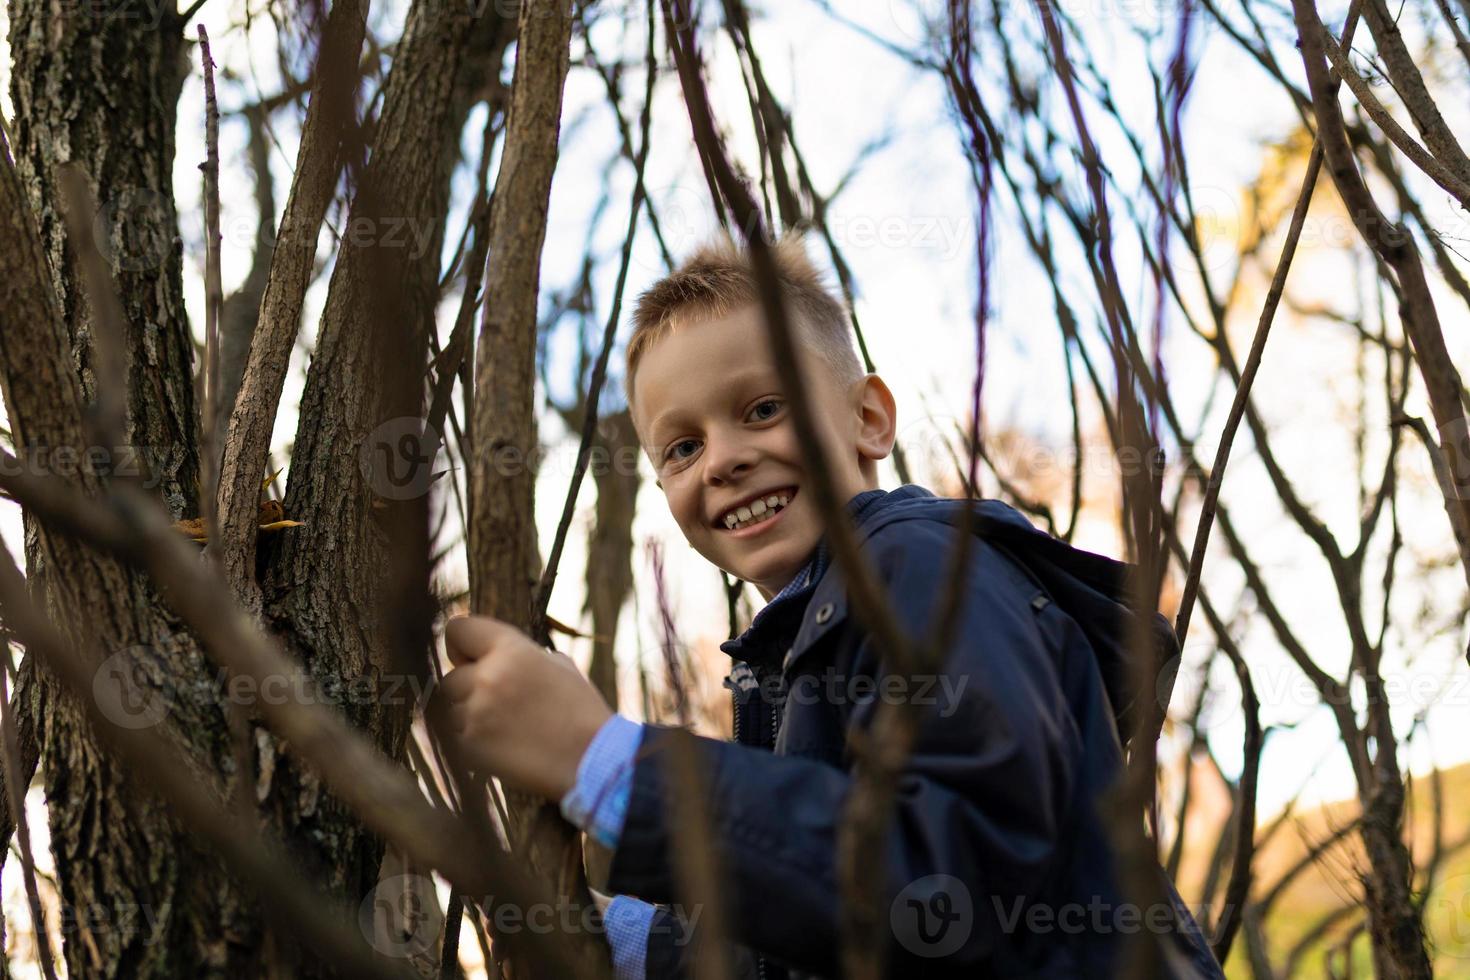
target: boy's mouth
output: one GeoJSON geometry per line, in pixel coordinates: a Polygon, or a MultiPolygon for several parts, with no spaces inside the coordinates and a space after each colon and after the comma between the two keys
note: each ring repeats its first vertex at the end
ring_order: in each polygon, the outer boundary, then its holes
{"type": "Polygon", "coordinates": [[[769,491],[751,499],[721,515],[717,520],[715,525],[717,529],[729,531],[738,531],[768,522],[786,508],[797,493],[797,488],[793,486],[769,491]]]}

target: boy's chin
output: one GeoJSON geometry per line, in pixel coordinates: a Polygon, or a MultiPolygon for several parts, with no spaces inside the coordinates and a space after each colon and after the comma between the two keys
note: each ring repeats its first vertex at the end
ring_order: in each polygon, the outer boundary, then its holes
{"type": "Polygon", "coordinates": [[[807,558],[780,560],[774,559],[762,562],[750,562],[734,563],[736,567],[725,569],[731,576],[744,581],[771,588],[773,594],[786,586],[804,567],[807,558]]]}
{"type": "Polygon", "coordinates": [[[731,554],[730,549],[700,550],[704,557],[732,577],[747,582],[768,587],[774,584],[776,591],[784,587],[802,570],[816,546],[819,535],[803,535],[798,539],[771,542],[774,547],[758,549],[758,553],[742,554],[731,554]]]}

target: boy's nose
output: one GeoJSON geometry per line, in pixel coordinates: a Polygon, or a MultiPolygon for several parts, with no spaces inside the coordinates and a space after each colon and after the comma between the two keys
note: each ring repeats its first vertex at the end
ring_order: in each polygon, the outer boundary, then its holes
{"type": "Polygon", "coordinates": [[[721,485],[735,480],[751,469],[755,461],[756,454],[753,448],[737,439],[710,439],[705,447],[706,463],[703,474],[704,482],[709,485],[721,485]]]}

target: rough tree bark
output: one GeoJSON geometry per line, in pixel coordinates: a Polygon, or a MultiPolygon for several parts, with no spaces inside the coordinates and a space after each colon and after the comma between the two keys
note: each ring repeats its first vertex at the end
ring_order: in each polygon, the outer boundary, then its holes
{"type": "MultiPolygon", "coordinates": [[[[177,14],[149,23],[138,3],[75,5],[53,0],[11,0],[16,169],[0,168],[0,378],[17,449],[51,474],[61,467],[41,450],[86,449],[96,438],[85,419],[101,385],[126,385],[126,444],[147,451],[142,461],[173,518],[198,514],[199,416],[193,398],[190,332],[182,301],[180,240],[172,194],[176,101],[189,63],[177,14]],[[79,162],[101,207],[95,224],[123,303],[126,374],[98,378],[94,318],[65,229],[58,168],[79,162]]],[[[307,388],[288,498],[303,533],[262,553],[269,621],[326,690],[367,677],[375,696],[343,703],[343,711],[391,758],[400,758],[413,699],[384,697],[386,676],[407,669],[387,662],[388,640],[375,629],[385,555],[356,450],[381,419],[379,354],[391,348],[425,360],[452,169],[465,116],[493,85],[515,25],[492,12],[473,19],[450,4],[415,5],[395,58],[371,157],[354,209],[377,220],[367,245],[343,242],[307,388]],[[372,289],[366,272],[391,260],[402,289],[372,289]]],[[[25,663],[38,682],[35,700],[17,692],[38,732],[61,900],[82,915],[65,935],[64,956],[71,976],[184,977],[335,976],[335,970],[266,928],[259,903],[99,746],[82,713],[42,663],[25,663]]],[[[140,720],[162,705],[159,723],[189,753],[196,778],[223,797],[236,783],[234,749],[214,670],[141,572],[27,520],[27,562],[31,592],[104,678],[120,673],[140,720]]],[[[239,776],[260,795],[261,818],[323,886],[354,904],[377,882],[383,845],[262,730],[254,732],[252,770],[239,776]]],[[[75,481],[90,494],[102,492],[109,477],[72,466],[75,481]]],[[[419,409],[409,384],[409,412],[419,409]]]]}
{"type": "MultiPolygon", "coordinates": [[[[101,209],[94,224],[115,276],[126,321],[126,431],[124,435],[174,517],[197,513],[198,421],[191,380],[192,352],[182,298],[180,244],[172,195],[175,103],[188,64],[177,19],[150,26],[137,6],[106,4],[88,10],[43,0],[15,0],[10,5],[16,171],[26,195],[5,208],[8,221],[33,223],[3,236],[18,267],[4,274],[21,295],[7,305],[3,364],[6,401],[18,451],[95,446],[82,424],[84,408],[97,394],[92,314],[66,234],[58,168],[73,161],[83,167],[101,209]],[[33,255],[19,245],[30,233],[40,245],[33,255]]],[[[79,708],[41,664],[34,707],[58,882],[67,906],[107,914],[107,921],[85,920],[64,936],[64,956],[72,976],[245,975],[258,961],[258,912],[154,797],[138,793],[96,741],[79,708]]],[[[125,666],[144,710],[161,703],[169,709],[162,722],[193,754],[202,778],[219,787],[228,777],[229,751],[221,707],[208,695],[210,674],[193,639],[168,612],[140,573],[27,522],[26,549],[31,588],[75,645],[99,665],[125,666]]],[[[77,479],[90,490],[99,487],[98,476],[84,470],[77,479]]],[[[62,470],[59,456],[33,465],[62,470]]]]}
{"type": "Polygon", "coordinates": [[[12,0],[10,7],[16,166],[25,186],[45,244],[52,281],[83,394],[90,402],[96,391],[88,304],[75,272],[76,256],[67,245],[57,167],[66,162],[78,162],[91,178],[100,208],[96,223],[100,242],[112,263],[128,322],[130,444],[154,450],[163,498],[175,517],[197,514],[198,418],[192,384],[192,346],[182,295],[182,250],[172,192],[176,102],[190,63],[178,17],[165,10],[158,25],[147,22],[141,5],[110,1],[86,8],[56,0],[12,0]]]}

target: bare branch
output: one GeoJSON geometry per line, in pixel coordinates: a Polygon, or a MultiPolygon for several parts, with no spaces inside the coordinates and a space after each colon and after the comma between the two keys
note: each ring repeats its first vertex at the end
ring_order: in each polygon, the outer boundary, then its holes
{"type": "Polygon", "coordinates": [[[223,299],[221,272],[221,255],[218,109],[214,78],[214,67],[206,27],[202,23],[197,26],[203,71],[206,109],[205,145],[207,157],[200,168],[204,175],[205,259],[205,302],[206,314],[204,364],[198,374],[202,420],[201,471],[199,493],[199,507],[206,533],[217,527],[216,497],[219,461],[216,445],[219,376],[218,371],[219,322],[223,299]]]}

